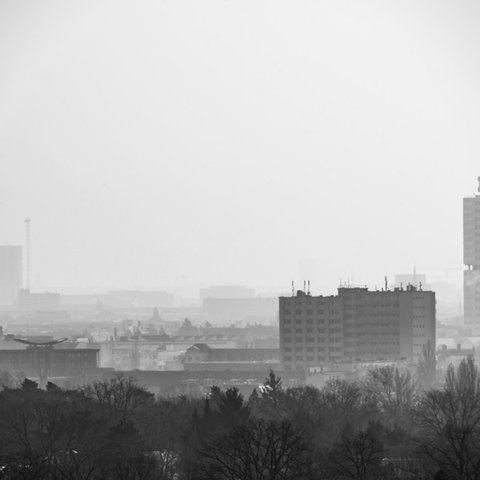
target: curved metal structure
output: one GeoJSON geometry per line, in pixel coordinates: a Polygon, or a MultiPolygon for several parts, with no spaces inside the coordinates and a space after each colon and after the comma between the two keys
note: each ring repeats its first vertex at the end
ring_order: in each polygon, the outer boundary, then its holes
{"type": "Polygon", "coordinates": [[[52,368],[52,354],[55,345],[68,341],[67,337],[45,342],[37,342],[14,337],[14,341],[27,345],[26,351],[31,353],[31,359],[33,362],[33,368],[40,381],[42,388],[46,384],[52,368]]]}
{"type": "Polygon", "coordinates": [[[36,346],[43,347],[52,346],[57,344],[66,342],[69,338],[63,338],[47,342],[35,342],[18,338],[13,339],[17,342],[29,345],[30,346],[36,346]]]}

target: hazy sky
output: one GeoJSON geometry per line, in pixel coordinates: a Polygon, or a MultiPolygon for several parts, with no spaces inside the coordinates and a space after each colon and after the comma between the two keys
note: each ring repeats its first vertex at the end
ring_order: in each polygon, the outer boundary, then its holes
{"type": "Polygon", "coordinates": [[[418,269],[433,278],[458,277],[462,266],[462,197],[475,193],[480,167],[480,4],[477,0],[327,1],[237,0],[73,1],[1,0],[0,11],[0,244],[24,243],[24,217],[32,217],[32,286],[156,287],[218,283],[285,286],[312,260],[315,293],[335,288],[341,278],[373,286],[387,275],[418,269]]]}

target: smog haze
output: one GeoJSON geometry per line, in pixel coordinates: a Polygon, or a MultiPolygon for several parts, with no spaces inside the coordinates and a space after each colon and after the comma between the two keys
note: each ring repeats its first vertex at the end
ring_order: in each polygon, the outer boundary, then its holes
{"type": "Polygon", "coordinates": [[[480,5],[474,1],[351,2],[347,1],[206,1],[147,1],[141,2],[3,1],[0,6],[0,244],[24,244],[24,218],[31,217],[32,286],[37,288],[186,286],[228,283],[288,288],[291,279],[301,279],[301,265],[314,265],[315,290],[333,290],[341,279],[372,286],[386,275],[411,271],[414,265],[431,278],[459,280],[462,267],[462,197],[475,193],[480,161],[480,27],[480,5]]]}

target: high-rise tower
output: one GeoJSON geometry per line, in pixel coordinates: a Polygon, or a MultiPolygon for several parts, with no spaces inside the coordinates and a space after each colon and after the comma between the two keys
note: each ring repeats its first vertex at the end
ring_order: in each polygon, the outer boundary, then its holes
{"type": "Polygon", "coordinates": [[[25,222],[26,230],[26,290],[30,292],[30,225],[31,219],[27,217],[24,222],[25,222]]]}
{"type": "Polygon", "coordinates": [[[22,285],[22,246],[0,246],[0,305],[5,306],[12,306],[17,304],[19,300],[19,296],[22,285]]]}
{"type": "Polygon", "coordinates": [[[467,197],[463,199],[463,219],[464,241],[464,264],[466,268],[464,272],[464,316],[466,324],[476,324],[480,325],[480,177],[478,177],[479,185],[477,194],[471,197],[467,197]]]}

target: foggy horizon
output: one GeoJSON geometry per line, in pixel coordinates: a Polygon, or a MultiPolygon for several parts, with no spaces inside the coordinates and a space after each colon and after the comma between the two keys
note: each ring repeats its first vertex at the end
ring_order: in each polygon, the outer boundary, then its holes
{"type": "Polygon", "coordinates": [[[0,244],[25,245],[24,218],[31,217],[31,289],[68,289],[187,288],[221,283],[290,291],[290,282],[311,279],[314,294],[334,292],[341,280],[357,285],[382,286],[385,274],[393,284],[395,273],[425,272],[429,281],[462,282],[462,198],[476,193],[479,170],[480,6],[475,1],[386,3],[378,2],[224,2],[106,2],[102,4],[66,2],[4,2],[0,5],[0,160],[0,244]]]}

